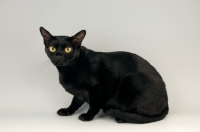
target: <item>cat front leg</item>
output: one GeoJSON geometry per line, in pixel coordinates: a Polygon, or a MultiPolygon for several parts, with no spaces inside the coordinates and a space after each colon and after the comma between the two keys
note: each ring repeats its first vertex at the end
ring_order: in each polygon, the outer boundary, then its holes
{"type": "Polygon", "coordinates": [[[93,91],[92,93],[90,90],[89,97],[89,103],[90,107],[88,111],[86,112],[88,113],[84,113],[79,116],[79,119],[82,121],[90,121],[94,118],[96,114],[98,114],[99,111],[101,107],[102,101],[101,103],[101,99],[99,95],[93,91]]]}
{"type": "Polygon", "coordinates": [[[99,108],[94,108],[90,107],[88,111],[86,112],[88,113],[84,113],[79,116],[79,119],[82,121],[91,121],[99,111],[101,109],[99,108]]]}
{"type": "Polygon", "coordinates": [[[80,100],[74,96],[72,101],[69,107],[67,108],[63,108],[58,110],[57,113],[58,115],[63,116],[69,116],[73,114],[73,113],[85,102],[80,100]]]}

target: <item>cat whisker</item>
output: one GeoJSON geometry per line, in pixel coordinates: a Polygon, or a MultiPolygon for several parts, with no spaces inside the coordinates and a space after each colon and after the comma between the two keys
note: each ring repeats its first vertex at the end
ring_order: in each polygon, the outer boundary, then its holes
{"type": "Polygon", "coordinates": [[[40,72],[46,68],[47,68],[47,65],[48,67],[51,61],[49,60],[47,61],[46,61],[43,63],[37,68],[35,68],[37,69],[35,70],[40,72]]]}

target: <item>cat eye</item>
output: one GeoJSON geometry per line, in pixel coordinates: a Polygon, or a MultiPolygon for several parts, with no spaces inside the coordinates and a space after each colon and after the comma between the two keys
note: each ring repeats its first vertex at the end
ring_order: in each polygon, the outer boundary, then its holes
{"type": "Polygon", "coordinates": [[[65,47],[65,52],[68,53],[70,53],[72,50],[72,48],[68,47],[66,49],[65,47]]]}
{"type": "Polygon", "coordinates": [[[54,46],[50,46],[49,48],[50,52],[56,52],[56,48],[54,46]]]}

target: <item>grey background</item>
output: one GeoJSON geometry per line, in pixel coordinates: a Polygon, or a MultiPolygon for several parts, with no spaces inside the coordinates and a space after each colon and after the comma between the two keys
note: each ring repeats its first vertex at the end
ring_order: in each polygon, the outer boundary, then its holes
{"type": "Polygon", "coordinates": [[[9,0],[1,0],[0,3],[0,101],[0,131],[6,132],[17,131],[81,131],[109,131],[113,130],[118,131],[132,129],[135,131],[192,131],[194,132],[200,130],[200,102],[200,85],[199,81],[200,75],[200,7],[200,0],[169,0],[165,1],[159,0],[145,0],[141,1],[135,0],[75,0],[59,0],[61,1],[37,0],[32,1],[22,0],[15,1],[9,0]],[[83,29],[87,30],[87,35],[82,44],[88,48],[98,51],[106,52],[113,51],[126,51],[138,54],[150,62],[159,72],[162,76],[167,86],[169,100],[170,112],[166,119],[160,122],[143,125],[139,125],[129,124],[119,125],[115,123],[113,118],[104,116],[101,112],[92,122],[86,123],[82,122],[77,119],[80,114],[87,111],[87,103],[71,117],[60,117],[56,115],[56,111],[60,108],[65,107],[71,102],[72,96],[64,91],[58,82],[58,74],[56,68],[50,63],[46,62],[48,59],[44,51],[44,46],[42,38],[39,32],[39,26],[43,26],[54,35],[66,35],[71,36],[83,29]]]}

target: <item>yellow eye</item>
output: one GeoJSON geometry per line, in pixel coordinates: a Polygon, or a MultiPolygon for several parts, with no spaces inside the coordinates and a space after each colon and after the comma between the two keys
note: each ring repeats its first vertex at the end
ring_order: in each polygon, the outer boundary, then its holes
{"type": "Polygon", "coordinates": [[[65,52],[68,53],[70,53],[72,50],[72,48],[68,47],[66,49],[65,47],[65,52]]]}
{"type": "Polygon", "coordinates": [[[56,52],[56,48],[54,46],[50,46],[49,48],[50,52],[56,52]]]}

